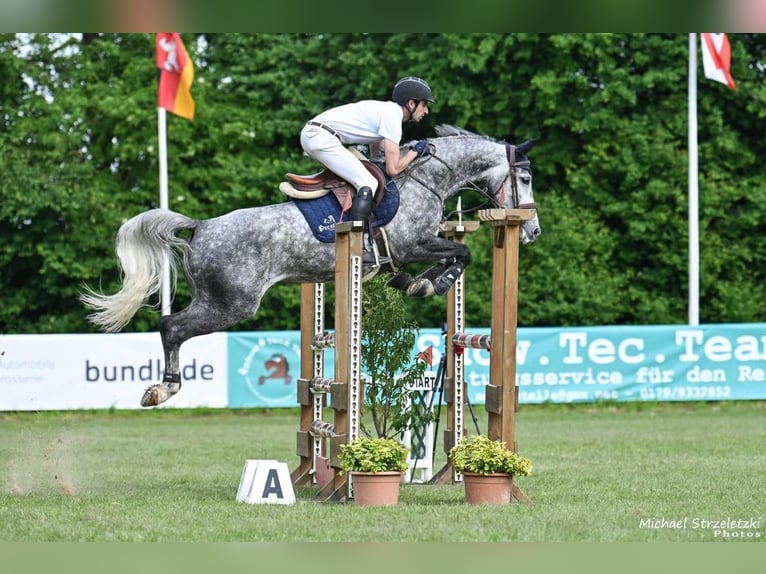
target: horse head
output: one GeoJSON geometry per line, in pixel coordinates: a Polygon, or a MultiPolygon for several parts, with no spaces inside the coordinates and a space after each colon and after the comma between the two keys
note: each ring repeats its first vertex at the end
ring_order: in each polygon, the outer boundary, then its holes
{"type": "MultiPolygon", "coordinates": [[[[443,159],[453,164],[452,168],[464,174],[466,180],[458,182],[458,188],[470,187],[482,194],[496,207],[504,209],[532,209],[536,211],[532,218],[523,222],[520,228],[520,240],[525,244],[533,242],[541,233],[536,204],[534,198],[532,169],[528,153],[537,141],[533,139],[528,140],[519,145],[514,145],[449,125],[436,126],[436,134],[444,139],[453,136],[462,136],[460,150],[455,159],[443,159]]],[[[433,154],[439,155],[442,149],[437,140],[433,154]]]]}
{"type": "Polygon", "coordinates": [[[509,170],[508,184],[511,189],[511,193],[506,193],[501,206],[506,209],[535,209],[534,217],[523,222],[520,228],[520,240],[525,244],[531,243],[541,234],[536,203],[534,199],[532,169],[527,153],[535,145],[536,140],[530,139],[517,146],[505,143],[508,158],[509,170]]]}

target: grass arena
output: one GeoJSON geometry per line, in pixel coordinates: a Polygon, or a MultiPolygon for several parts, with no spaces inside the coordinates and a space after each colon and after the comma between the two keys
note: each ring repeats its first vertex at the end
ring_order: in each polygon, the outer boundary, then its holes
{"type": "MultiPolygon", "coordinates": [[[[313,487],[297,487],[294,506],[237,504],[235,498],[244,459],[278,459],[296,467],[295,436],[298,409],[91,411],[0,414],[0,541],[51,542],[571,542],[665,542],[764,541],[766,497],[763,481],[766,402],[732,402],[714,403],[656,403],[524,406],[517,414],[516,442],[533,460],[534,472],[517,483],[535,503],[483,508],[465,504],[460,484],[402,484],[398,506],[362,509],[347,503],[316,502],[313,487]]],[[[437,468],[445,455],[436,450],[437,468]]],[[[480,419],[485,410],[476,406],[480,419]]]]}

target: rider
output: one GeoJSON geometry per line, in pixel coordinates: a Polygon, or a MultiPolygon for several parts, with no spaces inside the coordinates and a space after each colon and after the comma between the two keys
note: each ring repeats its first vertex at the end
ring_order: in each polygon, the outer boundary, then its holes
{"type": "Polygon", "coordinates": [[[381,149],[385,157],[385,171],[393,178],[406,169],[413,160],[429,153],[428,142],[424,140],[418,141],[405,154],[400,154],[399,144],[402,136],[402,123],[410,121],[418,122],[429,112],[428,105],[434,101],[429,83],[419,77],[409,76],[399,79],[393,89],[391,101],[363,100],[338,106],[324,111],[308,122],[301,131],[301,144],[305,153],[351,184],[356,190],[349,213],[349,221],[365,221],[371,213],[377,185],[376,179],[365,168],[357,157],[345,145],[369,144],[371,157],[381,149]]]}

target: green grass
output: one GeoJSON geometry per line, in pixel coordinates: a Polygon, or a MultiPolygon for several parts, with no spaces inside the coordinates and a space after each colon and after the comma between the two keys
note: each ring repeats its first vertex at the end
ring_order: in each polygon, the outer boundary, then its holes
{"type": "MultiPolygon", "coordinates": [[[[532,541],[536,542],[639,541],[695,542],[720,540],[711,528],[693,527],[693,520],[758,520],[757,528],[745,531],[766,542],[766,430],[764,401],[711,404],[523,406],[517,416],[517,438],[520,452],[533,460],[533,475],[516,480],[534,504],[476,508],[463,503],[462,485],[402,485],[399,506],[383,508],[360,508],[351,504],[316,502],[313,488],[297,488],[297,505],[248,505],[234,501],[245,459],[269,458],[287,462],[291,469],[296,466],[295,441],[298,422],[297,410],[182,410],[14,413],[0,413],[0,542],[114,541],[193,542],[259,541],[280,542],[324,541],[339,542],[467,542],[532,541]],[[687,520],[687,528],[640,528],[641,519],[687,520]]],[[[479,407],[477,415],[481,430],[486,431],[486,415],[479,407]]],[[[445,461],[440,442],[437,446],[437,470],[445,461]]]]}

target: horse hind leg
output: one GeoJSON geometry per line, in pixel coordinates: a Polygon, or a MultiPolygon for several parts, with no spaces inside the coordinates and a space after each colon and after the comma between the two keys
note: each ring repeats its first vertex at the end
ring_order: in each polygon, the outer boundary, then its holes
{"type": "MultiPolygon", "coordinates": [[[[146,389],[141,399],[141,407],[148,407],[156,406],[166,401],[180,391],[182,384],[180,366],[180,349],[183,343],[192,338],[217,331],[224,330],[245,317],[241,311],[242,307],[233,306],[224,308],[214,305],[207,305],[194,300],[187,308],[177,313],[163,316],[160,320],[160,333],[164,352],[165,362],[164,375],[161,383],[155,383],[146,389]]],[[[258,301],[254,307],[257,309],[258,301]]]]}
{"type": "Polygon", "coordinates": [[[164,375],[161,383],[155,383],[146,388],[140,402],[142,407],[149,407],[156,406],[166,401],[181,390],[180,359],[179,361],[180,347],[184,340],[180,340],[169,335],[173,330],[172,324],[176,315],[165,315],[160,320],[160,331],[165,359],[164,375]]]}
{"type": "Polygon", "coordinates": [[[167,335],[170,329],[167,324],[173,315],[168,316],[163,316],[160,321],[160,329],[161,337],[165,358],[165,367],[162,382],[153,384],[146,388],[140,402],[142,407],[149,407],[156,406],[166,401],[181,390],[181,380],[179,355],[181,342],[176,342],[170,339],[167,335]]]}

